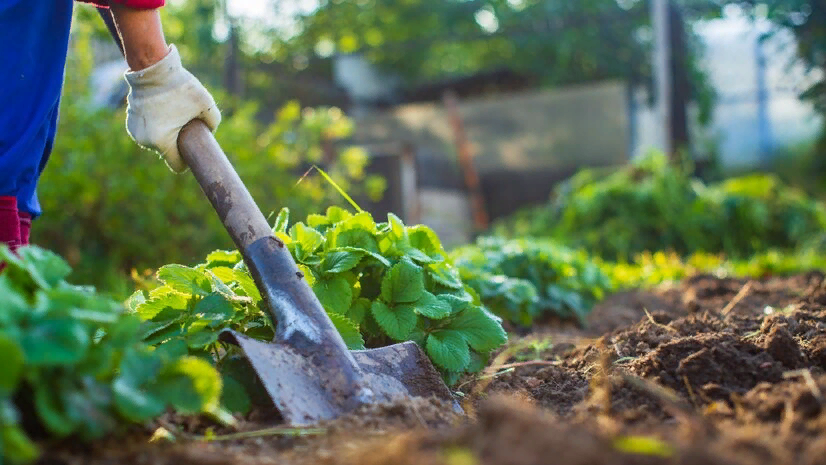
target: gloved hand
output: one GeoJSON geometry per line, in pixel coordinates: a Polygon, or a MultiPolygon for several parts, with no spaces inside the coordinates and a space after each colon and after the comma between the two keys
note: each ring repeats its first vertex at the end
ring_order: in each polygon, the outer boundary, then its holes
{"type": "Polygon", "coordinates": [[[177,140],[180,129],[194,118],[201,118],[214,133],[220,123],[221,115],[213,98],[199,80],[183,67],[180,56],[175,46],[171,45],[168,55],[148,68],[137,71],[129,71],[124,74],[130,89],[127,99],[128,104],[126,125],[130,135],[139,145],[159,152],[171,170],[177,173],[185,172],[188,168],[179,154],[177,140]]]}

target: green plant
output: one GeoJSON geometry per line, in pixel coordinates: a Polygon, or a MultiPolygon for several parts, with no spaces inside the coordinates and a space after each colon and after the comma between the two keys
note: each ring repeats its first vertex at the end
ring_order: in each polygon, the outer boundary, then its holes
{"type": "Polygon", "coordinates": [[[772,248],[790,250],[802,246],[822,234],[826,226],[826,209],[824,205],[783,184],[774,176],[762,174],[742,176],[708,186],[686,174],[690,170],[672,165],[661,153],[652,153],[625,168],[607,175],[599,175],[593,170],[583,170],[558,188],[554,199],[549,205],[521,213],[496,225],[495,232],[510,236],[527,235],[553,237],[571,246],[584,248],[593,254],[607,260],[627,261],[646,251],[673,251],[682,256],[697,252],[722,253],[733,259],[745,259],[755,253],[772,248]]]}
{"type": "Polygon", "coordinates": [[[575,318],[582,322],[593,304],[604,296],[605,292],[611,289],[610,280],[584,252],[572,250],[552,240],[530,238],[509,240],[497,237],[484,237],[477,240],[476,244],[458,248],[450,254],[460,271],[461,278],[479,294],[483,303],[498,315],[515,324],[530,325],[535,318],[546,313],[552,313],[562,318],[575,318]]]}
{"type": "Polygon", "coordinates": [[[171,407],[182,413],[210,413],[226,419],[219,405],[221,382],[218,374],[211,365],[197,358],[153,349],[140,342],[140,319],[126,313],[122,305],[96,294],[93,289],[71,285],[64,280],[71,268],[60,257],[44,249],[32,246],[19,249],[17,257],[3,245],[0,249],[0,260],[7,264],[0,276],[0,350],[4,359],[0,366],[0,463],[5,459],[15,463],[29,462],[37,457],[38,449],[24,428],[42,431],[52,437],[78,436],[83,439],[91,439],[116,430],[125,423],[139,423],[155,417],[171,407]]]}
{"type": "MultiPolygon", "coordinates": [[[[506,335],[498,319],[486,310],[470,288],[465,286],[448,260],[436,234],[425,226],[406,226],[391,213],[385,223],[376,223],[367,212],[350,213],[338,207],[329,207],[325,215],[313,214],[288,228],[289,210],[283,209],[275,220],[274,232],[287,246],[344,340],[351,349],[382,346],[399,341],[413,340],[423,348],[449,382],[454,382],[463,372],[481,370],[490,351],[506,342],[506,335]]],[[[159,269],[158,278],[163,285],[150,291],[138,291],[129,300],[129,305],[145,322],[145,341],[177,353],[188,353],[213,359],[223,374],[227,390],[225,401],[230,408],[247,407],[241,386],[250,387],[250,381],[239,375],[238,350],[217,340],[220,329],[231,328],[252,337],[270,340],[273,336],[272,324],[263,311],[261,298],[237,251],[217,251],[208,255],[206,262],[193,267],[170,264],[159,269]]]]}

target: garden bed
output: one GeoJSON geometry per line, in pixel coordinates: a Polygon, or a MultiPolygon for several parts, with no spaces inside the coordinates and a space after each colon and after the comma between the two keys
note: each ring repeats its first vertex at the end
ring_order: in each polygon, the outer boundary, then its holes
{"type": "MultiPolygon", "coordinates": [[[[42,464],[365,464],[606,464],[693,463],[701,464],[756,464],[821,463],[826,455],[826,374],[826,282],[822,273],[754,281],[698,276],[670,289],[647,292],[625,292],[609,297],[591,311],[586,330],[572,325],[537,324],[529,335],[514,336],[492,361],[487,375],[468,376],[458,384],[468,417],[454,416],[448,406],[424,399],[397,405],[375,406],[299,437],[281,434],[229,440],[219,435],[231,432],[216,427],[217,440],[202,441],[210,423],[204,419],[170,416],[120,437],[81,446],[71,442],[43,445],[42,464]],[[174,432],[175,441],[146,442],[160,425],[174,432]]],[[[253,411],[239,426],[247,432],[278,426],[275,416],[253,411]]]]}

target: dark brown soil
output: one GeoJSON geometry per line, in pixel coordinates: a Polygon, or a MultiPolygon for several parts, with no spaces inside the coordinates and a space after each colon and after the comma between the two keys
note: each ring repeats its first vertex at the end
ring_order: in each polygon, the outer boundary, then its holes
{"type": "MultiPolygon", "coordinates": [[[[299,437],[278,435],[208,442],[193,440],[188,432],[204,433],[204,420],[169,417],[161,425],[178,430],[176,442],[145,443],[156,425],[130,435],[129,441],[113,439],[86,450],[55,445],[43,464],[353,464],[376,465],[438,464],[566,464],[826,464],[826,285],[822,273],[811,274],[755,281],[698,276],[674,288],[650,292],[625,292],[611,297],[592,310],[586,330],[567,326],[541,326],[526,336],[515,338],[494,358],[484,375],[462,380],[457,388],[462,394],[467,417],[452,415],[450,407],[434,400],[419,399],[402,404],[373,407],[325,425],[326,433],[299,437]]],[[[265,419],[249,418],[240,429],[252,431],[271,426],[265,419]]]]}

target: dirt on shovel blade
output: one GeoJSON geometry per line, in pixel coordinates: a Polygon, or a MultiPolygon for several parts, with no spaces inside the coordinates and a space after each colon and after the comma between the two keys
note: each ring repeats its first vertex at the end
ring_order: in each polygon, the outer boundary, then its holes
{"type": "MultiPolygon", "coordinates": [[[[436,464],[454,465],[589,464],[826,464],[826,286],[822,273],[756,281],[697,276],[672,289],[651,292],[625,292],[613,296],[594,308],[587,329],[548,324],[534,327],[531,334],[512,338],[500,363],[507,363],[513,370],[494,370],[498,375],[482,379],[469,377],[459,383],[468,417],[458,417],[442,402],[426,399],[371,407],[320,426],[326,429],[322,434],[295,437],[275,435],[208,442],[188,440],[179,432],[177,442],[146,443],[158,423],[88,446],[49,443],[43,464],[340,464],[379,465],[436,464]]],[[[202,419],[168,416],[159,425],[201,435],[210,424],[202,419]]],[[[243,420],[241,430],[252,431],[274,426],[278,418],[255,411],[243,420]]]]}

